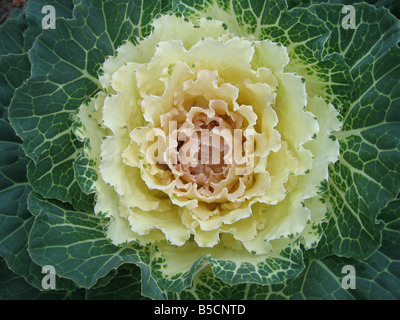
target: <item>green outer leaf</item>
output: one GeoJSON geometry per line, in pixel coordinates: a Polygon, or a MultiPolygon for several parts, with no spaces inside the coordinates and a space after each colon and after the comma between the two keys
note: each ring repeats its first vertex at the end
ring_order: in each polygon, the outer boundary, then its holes
{"type": "Polygon", "coordinates": [[[311,297],[318,298],[332,298],[337,295],[330,296],[325,293],[336,292],[339,297],[343,296],[345,291],[353,299],[365,299],[369,300],[384,299],[400,299],[400,252],[398,249],[398,242],[400,238],[400,219],[398,215],[400,208],[400,202],[399,199],[391,201],[388,206],[384,209],[379,217],[383,219],[385,224],[382,234],[382,245],[380,249],[374,253],[366,261],[358,261],[354,259],[341,258],[333,256],[320,260],[312,260],[311,264],[314,264],[319,271],[325,275],[326,285],[318,287],[317,283],[313,278],[313,272],[308,272],[307,277],[303,279],[302,288],[308,288],[309,293],[301,295],[303,299],[311,297]],[[356,273],[356,289],[344,290],[341,286],[341,282],[346,273],[342,273],[342,268],[346,265],[350,265],[354,266],[356,273]],[[317,287],[323,295],[318,295],[317,287]]]}
{"type": "Polygon", "coordinates": [[[35,193],[31,193],[28,200],[28,208],[36,217],[29,236],[29,251],[34,262],[40,265],[51,265],[55,267],[57,276],[73,280],[79,286],[87,288],[95,286],[98,280],[108,275],[111,270],[117,268],[124,263],[135,263],[141,268],[142,276],[142,294],[157,299],[163,299],[160,289],[161,283],[155,283],[153,272],[150,268],[154,248],[149,247],[143,248],[133,243],[120,247],[115,246],[105,237],[103,228],[108,224],[107,220],[88,213],[76,211],[71,207],[54,200],[47,200],[35,193]]]}
{"type": "MultiPolygon", "coordinates": [[[[58,275],[69,278],[77,277],[76,281],[78,285],[88,287],[92,286],[101,278],[108,274],[112,267],[108,267],[108,263],[112,263],[113,257],[119,249],[108,242],[103,233],[103,229],[107,222],[102,219],[97,217],[93,214],[92,215],[81,212],[76,212],[70,207],[54,201],[45,200],[36,193],[32,193],[29,198],[28,202],[29,210],[36,216],[35,221],[30,234],[29,245],[29,250],[34,261],[41,265],[49,264],[54,266],[58,275]],[[60,257],[64,263],[60,265],[60,257]]],[[[112,264],[113,268],[119,266],[112,264]]]]}
{"type": "MultiPolygon", "coordinates": [[[[9,52],[0,58],[0,110],[2,117],[0,121],[0,147],[2,151],[2,156],[0,160],[0,201],[1,205],[0,222],[0,253],[5,259],[9,268],[24,280],[17,280],[22,284],[26,280],[26,286],[31,285],[37,288],[41,288],[41,281],[43,277],[40,267],[33,262],[27,250],[28,244],[28,235],[33,223],[33,217],[27,209],[27,198],[31,190],[26,177],[26,168],[28,160],[22,148],[21,142],[8,122],[8,107],[15,91],[30,76],[30,63],[27,53],[24,52],[25,38],[13,32],[26,30],[25,17],[25,11],[16,10],[10,17],[8,21],[13,27],[11,32],[4,32],[4,25],[0,30],[0,41],[9,44],[18,44],[15,50],[8,48],[9,52]],[[8,38],[11,34],[14,40],[10,42],[8,38]],[[14,13],[18,13],[17,17],[14,13]]],[[[57,290],[65,290],[69,292],[76,289],[72,282],[63,279],[58,282],[57,290]]],[[[32,0],[31,4],[40,3],[40,1],[32,0]]],[[[48,293],[42,297],[49,297],[48,293]]],[[[15,297],[13,294],[7,298],[15,297]]]]}
{"type": "Polygon", "coordinates": [[[21,146],[17,144],[8,142],[0,142],[0,147],[2,151],[3,155],[0,166],[0,200],[0,232],[1,236],[0,243],[0,255],[5,258],[10,268],[17,273],[25,275],[28,281],[34,281],[37,286],[39,282],[35,279],[33,270],[37,270],[31,260],[27,251],[27,244],[28,234],[33,222],[32,215],[27,211],[26,204],[27,197],[31,189],[26,181],[25,174],[25,167],[27,160],[22,156],[23,152],[21,146]]]}
{"type": "Polygon", "coordinates": [[[399,126],[400,118],[397,111],[400,99],[400,86],[398,82],[400,75],[400,50],[397,45],[400,38],[400,23],[383,8],[377,10],[373,7],[365,4],[354,4],[357,16],[357,25],[355,30],[341,28],[341,16],[329,14],[327,10],[340,12],[342,5],[332,5],[323,4],[310,6],[310,10],[316,13],[332,29],[332,35],[328,42],[327,51],[341,51],[350,69],[355,84],[350,106],[344,117],[344,130],[336,135],[340,139],[341,151],[340,160],[330,168],[329,195],[329,203],[332,218],[324,229],[324,237],[317,251],[319,258],[333,253],[342,256],[363,259],[370,256],[380,245],[382,224],[376,221],[377,214],[400,192],[400,142],[398,138],[400,134],[399,126]]]}
{"type": "Polygon", "coordinates": [[[384,7],[390,10],[390,12],[394,15],[400,20],[400,3],[396,0],[288,0],[288,4],[290,8],[298,6],[308,6],[313,3],[317,4],[324,3],[338,4],[347,5],[352,5],[356,3],[362,3],[362,2],[370,4],[377,8],[384,7]]]}
{"type": "Polygon", "coordinates": [[[0,131],[2,140],[20,142],[20,140],[16,135],[12,127],[10,126],[8,118],[8,107],[16,89],[29,77],[30,65],[27,54],[24,53],[20,54],[11,54],[0,57],[0,131]]]}
{"type": "Polygon", "coordinates": [[[74,291],[42,291],[32,286],[24,280],[24,278],[16,274],[10,270],[4,260],[0,258],[0,300],[75,300],[84,298],[85,291],[78,289],[74,291]]]}
{"type": "Polygon", "coordinates": [[[19,9],[17,9],[12,11],[7,21],[0,27],[0,115],[0,130],[2,140],[19,142],[20,140],[16,136],[14,131],[9,124],[8,117],[8,111],[7,109],[15,91],[29,75],[29,69],[30,65],[26,55],[23,50],[24,39],[22,35],[27,26],[25,12],[19,9]]]}
{"type": "Polygon", "coordinates": [[[94,182],[98,180],[98,175],[97,171],[93,169],[92,161],[94,160],[90,160],[84,149],[74,162],[74,169],[76,178],[79,186],[84,192],[89,194],[95,192],[94,182]]]}
{"type": "Polygon", "coordinates": [[[25,14],[22,10],[17,8],[12,11],[9,17],[5,23],[1,26],[0,31],[0,56],[4,55],[13,54],[18,54],[24,52],[23,47],[23,33],[26,28],[26,18],[25,14]]]}
{"type": "Polygon", "coordinates": [[[90,289],[86,290],[86,299],[93,300],[139,300],[146,299],[140,294],[141,290],[141,278],[140,269],[136,266],[127,264],[122,266],[118,270],[118,274],[114,276],[110,283],[105,287],[97,289],[90,289]]]}
{"type": "Polygon", "coordinates": [[[1,56],[0,61],[0,146],[2,155],[0,161],[0,201],[1,205],[0,216],[0,255],[3,256],[9,268],[27,280],[31,285],[39,287],[42,276],[39,266],[33,263],[27,250],[28,234],[34,219],[27,209],[26,199],[31,190],[26,178],[26,166],[28,161],[22,149],[21,142],[8,122],[8,107],[15,91],[25,80],[29,76],[30,64],[26,53],[23,53],[23,37],[18,31],[22,33],[26,28],[24,11],[16,10],[11,15],[7,22],[0,30],[0,42],[5,44],[2,48],[9,50],[6,55],[1,56]]]}
{"type": "Polygon", "coordinates": [[[73,0],[56,0],[58,1],[50,0],[30,0],[26,5],[26,19],[28,26],[24,33],[24,51],[29,51],[37,37],[43,31],[42,24],[42,19],[45,17],[46,13],[42,13],[42,8],[47,5],[53,6],[55,10],[56,16],[58,18],[62,17],[66,19],[72,19],[73,0]]]}

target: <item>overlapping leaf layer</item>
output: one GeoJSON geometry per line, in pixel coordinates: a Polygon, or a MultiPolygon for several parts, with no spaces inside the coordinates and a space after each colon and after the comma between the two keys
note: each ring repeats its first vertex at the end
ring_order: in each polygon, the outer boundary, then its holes
{"type": "Polygon", "coordinates": [[[400,23],[387,9],[398,15],[399,7],[395,1],[384,3],[353,3],[356,14],[356,29],[342,29],[342,8],[348,1],[288,1],[250,0],[102,1],[68,0],[49,2],[30,0],[26,9],[15,11],[0,29],[0,248],[0,299],[98,299],[111,298],[140,299],[144,297],[166,299],[400,299],[399,203],[400,179],[400,117],[398,112],[400,103],[400,23]],[[81,104],[100,90],[98,72],[106,57],[115,54],[118,47],[126,41],[136,42],[150,33],[150,22],[161,13],[173,12],[194,17],[210,17],[225,21],[227,28],[241,36],[253,35],[258,39],[270,39],[287,47],[291,59],[286,71],[298,73],[305,78],[308,92],[322,96],[336,106],[343,116],[344,128],[334,139],[338,139],[341,147],[341,159],[329,168],[329,178],[321,187],[330,215],[330,221],[322,226],[322,239],[317,248],[305,251],[299,245],[282,251],[290,267],[271,261],[261,270],[245,262],[241,264],[229,263],[212,258],[205,251],[187,271],[167,278],[163,272],[164,259],[156,246],[142,247],[131,243],[121,247],[113,246],[103,234],[108,220],[93,214],[94,195],[82,191],[90,180],[81,180],[89,166],[79,155],[84,147],[72,132],[72,115],[81,104]],[[54,265],[57,272],[57,290],[41,291],[41,266],[54,265]],[[42,30],[42,6],[52,4],[57,14],[56,29],[42,30]],[[341,283],[344,265],[353,265],[357,272],[356,290],[344,290],[341,283]],[[260,275],[273,280],[268,286],[257,283],[260,275]],[[295,277],[282,283],[281,270],[295,277]]]}

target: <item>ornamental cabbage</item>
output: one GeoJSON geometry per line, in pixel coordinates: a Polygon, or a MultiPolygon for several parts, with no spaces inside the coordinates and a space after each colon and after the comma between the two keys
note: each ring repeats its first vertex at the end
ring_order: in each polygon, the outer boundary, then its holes
{"type": "MultiPolygon", "coordinates": [[[[29,0],[27,8],[15,11],[0,30],[0,87],[2,95],[1,149],[4,154],[0,164],[3,177],[1,184],[0,247],[2,279],[17,278],[31,289],[29,297],[88,299],[108,298],[197,299],[399,298],[399,280],[395,273],[400,264],[396,241],[400,184],[398,124],[400,23],[384,6],[353,3],[357,18],[354,28],[342,24],[344,2],[315,3],[311,1],[213,1],[65,1],[51,3],[57,14],[54,29],[41,29],[43,1],[29,0]],[[343,266],[353,265],[361,278],[355,291],[348,291],[341,284],[343,266]],[[58,278],[56,290],[46,291],[42,284],[42,266],[54,266],[58,278]],[[384,263],[389,263],[389,268],[371,269],[368,265],[384,263]]],[[[398,5],[388,6],[395,13],[398,5]]]]}
{"type": "Polygon", "coordinates": [[[96,213],[111,218],[107,236],[117,245],[134,241],[144,246],[148,243],[157,244],[159,249],[185,251],[189,248],[214,248],[200,253],[196,260],[206,253],[224,260],[231,256],[262,265],[267,257],[279,257],[282,249],[303,238],[307,249],[316,244],[320,235],[316,230],[325,216],[326,206],[318,195],[319,187],[328,177],[328,164],[337,160],[339,153],[339,141],[330,139],[332,131],[340,129],[339,113],[319,96],[308,97],[304,78],[294,73],[283,72],[289,60],[286,48],[268,40],[258,41],[250,37],[237,37],[229,31],[222,21],[201,18],[193,23],[186,18],[167,15],[154,21],[152,34],[135,45],[128,41],[117,49],[117,55],[106,60],[100,80],[103,89],[90,101],[80,107],[75,131],[82,142],[87,142],[81,157],[88,158],[92,175],[97,177],[86,192],[96,191],[96,213]]]}

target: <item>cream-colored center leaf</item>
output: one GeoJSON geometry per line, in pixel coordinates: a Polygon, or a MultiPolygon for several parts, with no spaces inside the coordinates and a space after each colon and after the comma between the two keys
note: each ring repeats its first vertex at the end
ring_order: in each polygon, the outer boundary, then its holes
{"type": "MultiPolygon", "coordinates": [[[[103,67],[104,74],[99,78],[104,90],[87,105],[81,106],[78,116],[82,125],[76,133],[82,140],[90,139],[85,153],[92,159],[99,177],[95,184],[98,201],[95,210],[112,218],[108,231],[109,237],[117,244],[128,241],[135,241],[144,244],[162,241],[174,245],[181,246],[193,241],[200,247],[226,246],[244,249],[256,254],[265,254],[274,249],[272,243],[275,239],[292,237],[306,231],[310,222],[319,224],[325,207],[308,200],[317,197],[318,185],[328,177],[327,165],[336,160],[339,151],[337,142],[327,139],[333,130],[340,129],[336,110],[318,97],[308,97],[303,79],[298,75],[284,72],[288,59],[287,49],[268,40],[259,41],[249,38],[240,38],[228,32],[221,21],[203,19],[193,22],[173,16],[164,16],[154,22],[154,31],[136,46],[128,42],[119,48],[117,56],[108,58],[103,67]]],[[[315,240],[308,234],[303,234],[307,245],[315,240]]]]}

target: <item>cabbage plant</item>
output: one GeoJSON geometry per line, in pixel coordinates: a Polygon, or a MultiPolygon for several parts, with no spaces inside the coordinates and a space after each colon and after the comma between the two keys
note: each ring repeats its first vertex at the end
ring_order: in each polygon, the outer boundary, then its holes
{"type": "Polygon", "coordinates": [[[0,92],[1,124],[0,298],[9,299],[396,299],[400,298],[399,204],[400,176],[399,162],[400,41],[399,5],[390,1],[349,2],[345,1],[246,0],[54,1],[29,0],[26,8],[15,10],[0,29],[0,92]],[[48,271],[57,280],[52,284],[48,271]]]}

